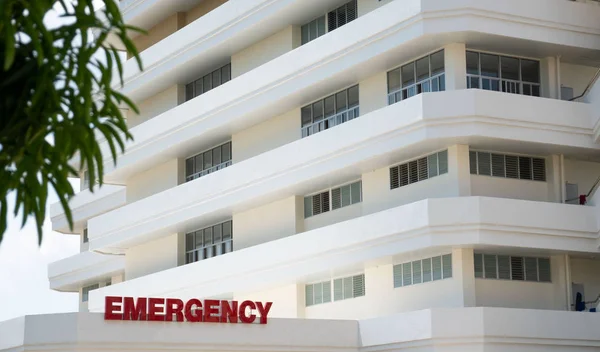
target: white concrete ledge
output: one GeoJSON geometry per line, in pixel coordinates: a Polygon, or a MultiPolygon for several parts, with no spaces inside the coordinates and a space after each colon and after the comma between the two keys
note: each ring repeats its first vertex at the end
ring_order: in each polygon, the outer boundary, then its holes
{"type": "Polygon", "coordinates": [[[104,296],[178,297],[188,299],[201,292],[204,297],[208,297],[242,291],[260,291],[273,284],[283,285],[289,283],[302,282],[306,276],[321,272],[326,268],[347,267],[398,254],[440,246],[470,247],[475,246],[501,246],[587,253],[597,253],[598,227],[595,207],[483,197],[461,197],[424,200],[353,219],[236,251],[206,260],[166,270],[93,291],[90,295],[89,311],[103,311],[104,296]]]}
{"type": "Polygon", "coordinates": [[[74,351],[86,350],[103,351],[141,351],[145,350],[164,351],[215,351],[324,352],[339,351],[356,352],[402,350],[408,348],[420,351],[438,351],[442,352],[496,350],[513,352],[518,351],[558,351],[571,352],[600,348],[600,314],[588,313],[478,307],[474,308],[430,309],[359,321],[287,319],[270,319],[266,325],[245,325],[193,323],[118,321],[104,321],[101,313],[79,313],[27,316],[0,323],[0,352],[51,350],[74,351]]]}
{"type": "Polygon", "coordinates": [[[120,253],[129,246],[173,233],[191,230],[232,214],[234,210],[241,211],[295,194],[303,194],[326,179],[330,182],[359,170],[372,170],[424,153],[458,143],[467,143],[482,138],[510,141],[517,140],[521,143],[537,144],[542,153],[588,152],[600,149],[593,141],[589,105],[585,104],[478,90],[462,90],[423,94],[365,115],[349,122],[307,138],[301,139],[233,165],[223,170],[153,195],[91,219],[88,223],[90,249],[120,253]]]}
{"type": "Polygon", "coordinates": [[[60,291],[77,292],[81,286],[87,283],[97,283],[98,280],[107,278],[123,272],[125,267],[125,257],[118,255],[109,255],[86,251],[75,255],[49,264],[48,269],[48,276],[51,289],[60,291]]]}
{"type": "Polygon", "coordinates": [[[52,223],[52,230],[64,233],[77,233],[83,229],[88,219],[124,205],[126,201],[126,190],[125,186],[105,184],[101,188],[96,187],[94,193],[87,189],[77,193],[69,203],[73,219],[73,230],[70,229],[67,219],[61,204],[57,202],[51,205],[50,210],[50,216],[52,223]]]}

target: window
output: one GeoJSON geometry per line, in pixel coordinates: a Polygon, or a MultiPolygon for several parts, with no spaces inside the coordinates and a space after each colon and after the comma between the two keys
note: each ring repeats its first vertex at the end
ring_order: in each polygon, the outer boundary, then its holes
{"type": "Polygon", "coordinates": [[[448,172],[448,160],[447,149],[430,155],[395,166],[390,168],[390,189],[394,189],[431,178],[448,172]]]}
{"type": "Polygon", "coordinates": [[[91,291],[99,288],[99,284],[96,284],[88,286],[82,288],[82,302],[87,302],[89,298],[89,292],[91,291]]]}
{"type": "Polygon", "coordinates": [[[451,254],[444,255],[408,262],[396,265],[393,268],[393,282],[395,288],[444,279],[452,277],[452,258],[451,254]]]}
{"type": "Polygon", "coordinates": [[[222,169],[231,165],[232,154],[231,151],[231,142],[226,143],[186,159],[186,182],[190,181],[208,174],[222,169]]]}
{"type": "Polygon", "coordinates": [[[358,84],[303,107],[301,110],[302,138],[306,137],[327,129],[351,120],[359,116],[359,95],[358,84]]]}
{"type": "Polygon", "coordinates": [[[332,296],[334,301],[342,300],[364,296],[365,294],[365,278],[364,274],[352,276],[310,284],[305,285],[305,300],[306,306],[310,306],[319,304],[332,302],[332,296]],[[332,287],[333,289],[333,296],[332,293],[332,287]]]}
{"type": "Polygon", "coordinates": [[[362,275],[357,275],[348,277],[335,279],[333,282],[334,290],[334,301],[336,301],[365,296],[365,278],[364,274],[360,274],[362,275]]]}
{"type": "Polygon", "coordinates": [[[392,104],[421,93],[428,92],[445,91],[444,58],[444,51],[442,50],[404,65],[387,73],[388,78],[388,104],[392,104]]]}
{"type": "Polygon", "coordinates": [[[83,243],[87,243],[89,240],[88,235],[88,231],[87,226],[85,229],[84,227],[83,234],[83,243]]]}
{"type": "Polygon", "coordinates": [[[546,167],[544,158],[538,158],[494,153],[477,151],[469,151],[470,167],[470,174],[500,177],[527,180],[542,181],[546,181],[546,167]]]}
{"type": "Polygon", "coordinates": [[[357,18],[357,4],[356,0],[353,0],[331,11],[326,15],[321,16],[306,24],[301,27],[301,41],[302,45],[307,43],[352,21],[357,18]]]}
{"type": "Polygon", "coordinates": [[[550,258],[546,258],[526,257],[475,253],[474,258],[475,278],[512,280],[519,281],[546,282],[551,282],[550,258]]]}
{"type": "Polygon", "coordinates": [[[233,250],[232,229],[232,221],[228,221],[219,224],[195,231],[186,234],[185,242],[186,254],[186,264],[195,262],[228,253],[233,250]]]}
{"type": "Polygon", "coordinates": [[[90,184],[89,174],[87,170],[86,169],[83,173],[83,182],[81,190],[84,190],[89,188],[90,184]]]}
{"type": "Polygon", "coordinates": [[[331,302],[331,281],[322,282],[311,284],[305,285],[305,301],[307,306],[331,302]]]}
{"type": "Polygon", "coordinates": [[[506,92],[510,93],[534,96],[540,96],[540,65],[539,61],[477,52],[471,51],[467,51],[466,55],[467,67],[467,87],[506,92]]]}
{"type": "Polygon", "coordinates": [[[358,181],[353,183],[345,185],[323,192],[314,195],[308,196],[304,198],[304,213],[306,218],[326,212],[362,202],[362,182],[358,181]]]}
{"type": "Polygon", "coordinates": [[[231,79],[231,66],[232,65],[228,64],[186,85],[186,101],[205,93],[225,83],[231,79]]]}

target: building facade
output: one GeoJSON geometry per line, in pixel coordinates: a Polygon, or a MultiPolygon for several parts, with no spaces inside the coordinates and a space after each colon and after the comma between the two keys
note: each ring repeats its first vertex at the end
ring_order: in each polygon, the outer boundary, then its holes
{"type": "Polygon", "coordinates": [[[600,349],[600,315],[595,314],[600,294],[600,192],[596,192],[600,167],[600,8],[597,1],[539,0],[123,0],[120,4],[125,20],[148,31],[148,35],[135,37],[145,69],[140,73],[133,59],[126,62],[123,92],[136,101],[141,113],[126,112],[133,140],[114,166],[106,142],[105,186],[90,193],[82,165],[82,191],[70,202],[76,227],[71,231],[59,203],[51,207],[53,230],[81,236],[81,253],[49,265],[51,289],[80,293],[80,314],[24,318],[10,322],[24,337],[4,346],[26,345],[28,331],[42,345],[34,327],[60,321],[79,332],[48,334],[48,340],[62,335],[66,348],[104,349],[104,345],[143,350],[151,348],[232,350],[231,339],[239,350],[303,350],[520,351],[585,351],[600,349]],[[104,322],[102,314],[107,296],[270,301],[273,305],[266,326],[183,325],[163,322],[104,322]],[[80,330],[101,329],[97,339],[80,330]]]}

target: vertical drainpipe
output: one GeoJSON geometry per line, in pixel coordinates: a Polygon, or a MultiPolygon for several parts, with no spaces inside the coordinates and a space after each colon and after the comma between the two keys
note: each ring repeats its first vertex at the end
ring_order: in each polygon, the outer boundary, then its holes
{"type": "Polygon", "coordinates": [[[561,84],[562,86],[561,79],[560,60],[561,56],[559,54],[556,58],[556,70],[557,80],[556,78],[557,86],[557,96],[560,101],[562,99],[561,92],[561,84]]]}
{"type": "Polygon", "coordinates": [[[570,256],[569,254],[565,254],[565,260],[566,292],[567,295],[566,299],[567,311],[570,311],[571,309],[572,287],[571,282],[571,273],[570,256]]]}
{"type": "Polygon", "coordinates": [[[564,154],[560,154],[560,163],[559,161],[560,167],[560,175],[561,203],[565,203],[566,201],[566,187],[565,170],[565,166],[564,168],[565,163],[564,158],[564,154]]]}

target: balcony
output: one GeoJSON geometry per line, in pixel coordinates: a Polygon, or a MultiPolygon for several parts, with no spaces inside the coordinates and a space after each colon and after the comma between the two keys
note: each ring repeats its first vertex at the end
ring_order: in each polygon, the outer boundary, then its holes
{"type": "Polygon", "coordinates": [[[76,292],[87,283],[97,283],[99,280],[109,278],[124,271],[125,267],[125,256],[106,255],[98,253],[86,251],[64,259],[51,263],[48,267],[48,276],[51,289],[59,291],[76,292]]]}
{"type": "Polygon", "coordinates": [[[100,188],[96,186],[93,194],[88,188],[78,193],[77,193],[69,203],[73,219],[73,231],[69,227],[68,222],[61,204],[59,203],[52,204],[50,210],[50,216],[52,223],[52,230],[64,233],[77,233],[83,230],[86,225],[86,220],[122,206],[126,203],[126,190],[125,186],[105,184],[100,188]]]}
{"type": "MultiPolygon", "coordinates": [[[[302,105],[309,101],[382,71],[392,69],[393,65],[413,59],[415,42],[427,43],[426,47],[420,47],[419,52],[438,49],[446,43],[461,42],[497,41],[499,34],[507,47],[521,47],[522,39],[536,41],[543,52],[552,55],[560,54],[556,46],[579,46],[582,51],[594,56],[599,27],[595,18],[600,15],[600,9],[572,5],[563,0],[552,0],[557,6],[547,6],[547,0],[534,0],[525,7],[515,0],[504,2],[466,0],[461,4],[412,0],[408,2],[393,1],[332,32],[291,51],[203,95],[178,106],[132,129],[135,140],[127,145],[127,152],[120,158],[116,170],[108,159],[105,166],[107,180],[121,182],[144,167],[148,167],[211,145],[237,132],[302,105]],[[557,35],[538,34],[549,30],[539,24],[544,21],[555,22],[557,35]],[[436,40],[418,41],[426,34],[445,33],[436,40]],[[577,24],[559,14],[575,11],[572,17],[579,19],[577,24]],[[505,21],[506,16],[524,19],[518,23],[505,21]],[[494,31],[488,30],[490,18],[494,18],[494,31]],[[582,29],[576,32],[570,30],[574,26],[582,29]],[[515,33],[520,33],[523,37],[515,38],[515,33]],[[424,17],[423,12],[432,12],[424,17]]],[[[201,19],[144,52],[146,71],[140,74],[130,68],[124,92],[138,99],[149,96],[174,84],[185,81],[196,72],[209,69],[198,67],[199,63],[213,64],[208,57],[221,58],[232,54],[228,52],[212,52],[207,46],[225,49],[233,38],[244,35],[245,31],[239,28],[227,34],[232,39],[204,38],[202,33],[210,33],[209,26],[201,19]]],[[[230,1],[206,16],[217,23],[222,20],[216,15],[233,16],[228,10],[238,1],[230,1]]],[[[240,21],[255,21],[254,14],[240,21]]],[[[272,2],[270,6],[283,5],[281,0],[272,2]]],[[[286,12],[300,2],[285,7],[286,12]]],[[[109,156],[107,143],[102,146],[109,156]]]]}
{"type": "Polygon", "coordinates": [[[219,171],[127,205],[90,220],[89,225],[90,249],[120,253],[129,246],[146,241],[150,237],[197,229],[231,215],[230,209],[241,211],[294,194],[307,194],[312,187],[323,187],[328,182],[344,182],[343,177],[356,177],[360,174],[347,174],[352,170],[381,168],[409,157],[457,143],[469,143],[484,138],[491,138],[506,147],[514,146],[512,138],[519,140],[522,147],[538,145],[546,153],[590,153],[598,149],[592,139],[591,112],[588,105],[555,100],[479,90],[461,90],[423,94],[375,111],[326,131],[304,138],[238,163],[219,171]]]}

